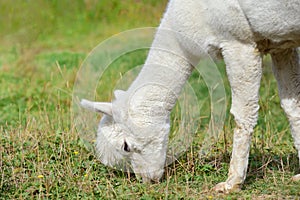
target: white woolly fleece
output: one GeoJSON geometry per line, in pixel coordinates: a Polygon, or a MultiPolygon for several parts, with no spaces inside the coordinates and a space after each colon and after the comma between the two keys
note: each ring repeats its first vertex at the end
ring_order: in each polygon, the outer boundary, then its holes
{"type": "MultiPolygon", "coordinates": [[[[296,148],[300,152],[300,74],[299,57],[296,48],[300,46],[300,0],[283,1],[271,0],[216,0],[212,1],[204,0],[171,0],[158,30],[144,67],[127,91],[116,92],[116,99],[111,105],[97,104],[101,106],[106,105],[101,111],[107,114],[99,125],[97,147],[100,159],[104,164],[113,165],[125,157],[132,165],[134,172],[142,176],[144,181],[159,180],[162,175],[165,162],[169,130],[169,115],[184,84],[202,55],[207,53],[214,57],[224,57],[228,76],[232,90],[232,103],[231,112],[235,118],[237,126],[234,132],[234,141],[228,179],[214,187],[218,191],[227,192],[239,189],[246,176],[251,137],[258,115],[259,88],[262,71],[262,54],[271,53],[274,66],[274,72],[278,82],[281,104],[290,120],[296,148]]],[[[89,108],[92,106],[84,105],[89,108]]]]}

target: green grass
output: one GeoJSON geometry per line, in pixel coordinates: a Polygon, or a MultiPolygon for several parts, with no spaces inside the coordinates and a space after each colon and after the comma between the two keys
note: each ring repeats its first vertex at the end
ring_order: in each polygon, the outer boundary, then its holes
{"type": "MultiPolygon", "coordinates": [[[[94,46],[111,35],[132,28],[158,25],[167,1],[144,0],[102,1],[98,4],[93,4],[94,0],[86,1],[75,1],[71,4],[67,1],[25,1],[21,0],[11,1],[0,0],[0,117],[0,199],[147,199],[279,199],[300,197],[299,184],[290,180],[291,176],[299,171],[298,159],[291,138],[288,123],[279,104],[276,83],[271,73],[269,59],[264,60],[265,69],[262,81],[259,120],[253,136],[248,175],[242,191],[237,194],[224,195],[214,193],[211,189],[215,184],[226,179],[230,156],[234,123],[231,115],[227,114],[223,135],[204,159],[197,159],[201,143],[195,139],[193,146],[178,161],[167,167],[163,180],[158,184],[147,185],[140,182],[132,174],[128,174],[105,167],[97,160],[93,154],[85,149],[71,120],[71,105],[74,80],[81,63],[94,46]]],[[[99,84],[99,98],[110,100],[112,87],[120,77],[120,68],[126,72],[127,67],[143,64],[147,51],[141,51],[124,56],[115,62],[99,84]],[[117,69],[119,73],[112,73],[117,69]],[[105,84],[107,79],[110,84],[105,84]]],[[[203,80],[194,72],[190,81],[197,89],[197,96],[206,96],[207,92],[203,80]]],[[[203,105],[203,119],[197,135],[201,136],[208,127],[208,104],[203,105]]],[[[229,106],[230,88],[224,75],[229,106]]],[[[219,66],[220,71],[225,74],[222,62],[219,66]]]]}

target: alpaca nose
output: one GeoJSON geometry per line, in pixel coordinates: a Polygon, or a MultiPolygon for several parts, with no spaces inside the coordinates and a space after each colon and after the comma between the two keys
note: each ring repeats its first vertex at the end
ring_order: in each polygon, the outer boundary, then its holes
{"type": "Polygon", "coordinates": [[[139,175],[141,176],[144,183],[158,183],[163,175],[164,171],[165,170],[155,170],[157,171],[153,171],[150,173],[143,173],[139,175]]]}

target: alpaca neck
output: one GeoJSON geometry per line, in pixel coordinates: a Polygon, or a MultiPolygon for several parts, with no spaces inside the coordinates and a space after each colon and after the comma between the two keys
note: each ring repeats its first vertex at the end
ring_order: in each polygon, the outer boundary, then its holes
{"type": "Polygon", "coordinates": [[[168,15],[166,14],[156,34],[151,48],[144,66],[138,76],[126,92],[127,93],[125,103],[126,103],[125,107],[129,108],[128,112],[137,119],[145,120],[147,119],[152,120],[164,121],[160,118],[169,118],[169,114],[173,107],[174,107],[182,89],[185,83],[189,77],[193,69],[193,65],[197,64],[197,58],[191,58],[186,55],[190,55],[186,52],[185,52],[179,42],[177,33],[171,30],[168,21],[168,15]]]}
{"type": "Polygon", "coordinates": [[[130,118],[132,118],[143,121],[140,123],[164,123],[169,117],[170,112],[175,105],[177,100],[184,85],[192,71],[193,67],[183,58],[161,50],[151,50],[145,65],[144,66],[138,76],[129,88],[127,92],[127,104],[129,107],[129,112],[130,118]]]}
{"type": "Polygon", "coordinates": [[[144,103],[144,106],[151,107],[152,103],[158,103],[162,105],[164,110],[169,111],[173,108],[176,102],[185,83],[191,74],[192,69],[191,65],[184,69],[184,64],[181,69],[179,66],[174,66],[152,63],[146,63],[142,70],[135,81],[130,87],[128,91],[129,93],[129,98],[134,98],[133,100],[138,103],[140,101],[141,104],[144,103]]]}

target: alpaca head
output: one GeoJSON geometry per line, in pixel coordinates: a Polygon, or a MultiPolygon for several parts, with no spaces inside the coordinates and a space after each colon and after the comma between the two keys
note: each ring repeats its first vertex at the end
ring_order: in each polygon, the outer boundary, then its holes
{"type": "Polygon", "coordinates": [[[118,92],[115,92],[116,100],[111,103],[96,102],[92,102],[85,100],[80,101],[82,106],[91,110],[105,114],[104,115],[100,122],[97,133],[96,146],[97,155],[102,163],[108,166],[127,170],[132,169],[135,174],[142,177],[144,182],[155,181],[159,181],[163,174],[165,164],[168,138],[169,128],[169,123],[168,116],[163,120],[159,119],[158,122],[156,118],[154,123],[148,123],[150,118],[141,112],[136,112],[133,114],[130,108],[128,108],[125,98],[118,98],[118,92]]]}

